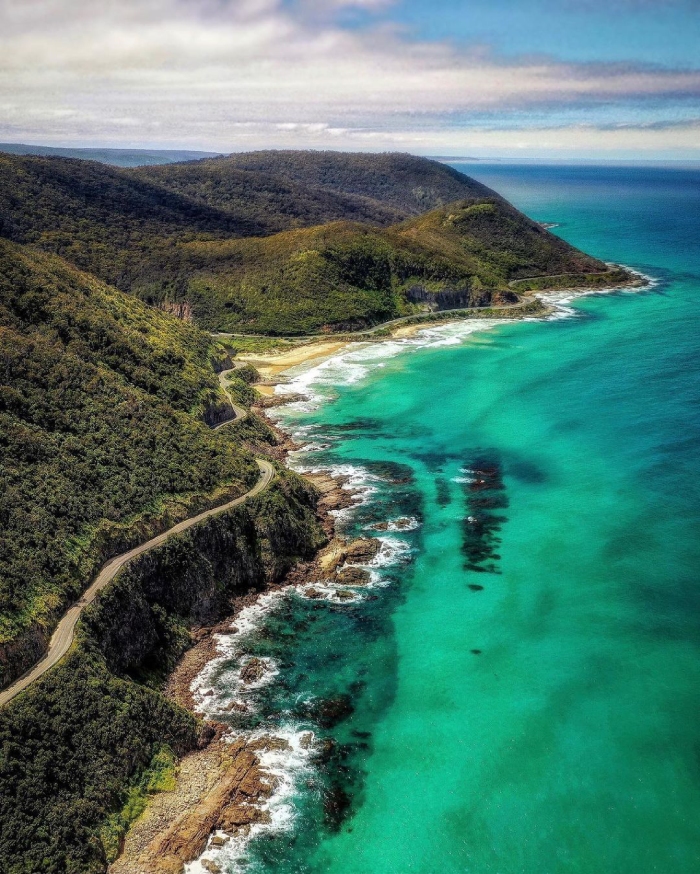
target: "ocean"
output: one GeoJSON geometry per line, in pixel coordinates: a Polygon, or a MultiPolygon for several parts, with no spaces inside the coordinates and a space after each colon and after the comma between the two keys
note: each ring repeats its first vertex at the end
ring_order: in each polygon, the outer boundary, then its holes
{"type": "Polygon", "coordinates": [[[346,536],[380,536],[383,546],[371,567],[372,582],[348,599],[307,597],[290,589],[247,611],[200,683],[202,708],[242,731],[283,734],[290,746],[267,755],[278,788],[269,805],[270,822],[206,855],[227,871],[285,874],[698,874],[700,860],[700,170],[662,168],[475,165],[457,167],[493,187],[536,220],[556,223],[554,232],[593,255],[632,267],[654,279],[648,288],[562,300],[557,318],[542,321],[440,325],[401,341],[364,344],[325,362],[297,369],[287,391],[303,391],[310,399],[278,409],[279,423],[308,444],[291,461],[298,469],[333,468],[361,490],[357,507],[341,513],[337,525],[346,536]],[[269,672],[251,691],[242,690],[235,677],[250,654],[266,660],[269,672]],[[243,715],[225,709],[236,696],[250,707],[243,715]]]}

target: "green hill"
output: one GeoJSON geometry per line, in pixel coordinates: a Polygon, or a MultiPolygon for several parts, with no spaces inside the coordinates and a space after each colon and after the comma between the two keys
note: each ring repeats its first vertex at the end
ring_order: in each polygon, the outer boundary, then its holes
{"type": "Polygon", "coordinates": [[[262,151],[236,154],[164,167],[145,167],[133,172],[137,177],[215,207],[241,215],[254,214],[259,218],[263,215],[271,228],[279,231],[296,227],[306,227],[338,220],[355,221],[387,226],[456,200],[497,195],[481,184],[438,162],[403,154],[359,154],[335,152],[295,151],[262,151]]]}
{"type": "Polygon", "coordinates": [[[173,296],[178,276],[165,266],[156,282],[135,286],[133,290],[154,304],[174,299],[188,300],[197,323],[212,330],[290,334],[356,329],[424,309],[449,309],[516,301],[517,296],[508,283],[526,276],[605,271],[605,265],[573,249],[499,198],[460,201],[390,228],[374,228],[356,223],[338,222],[312,228],[285,232],[270,237],[186,243],[180,248],[178,272],[188,276],[187,287],[173,296]]]}
{"type": "Polygon", "coordinates": [[[0,152],[22,155],[35,155],[64,157],[95,161],[109,165],[125,167],[133,167],[156,164],[163,164],[193,160],[209,157],[214,157],[218,153],[182,150],[160,150],[117,148],[79,148],[42,146],[18,143],[0,143],[0,152]]]}
{"type": "Polygon", "coordinates": [[[3,452],[0,483],[0,684],[18,675],[36,659],[57,616],[78,595],[103,559],[128,543],[141,541],[146,533],[210,500],[211,494],[222,487],[234,493],[243,492],[259,475],[253,459],[225,431],[213,433],[202,418],[223,402],[211,364],[210,340],[196,329],[147,306],[58,260],[0,240],[0,356],[3,368],[0,389],[0,437],[3,452]]]}
{"type": "Polygon", "coordinates": [[[0,155],[0,236],[57,254],[99,278],[150,303],[188,315],[207,328],[278,334],[361,327],[420,308],[489,303],[512,295],[508,282],[533,276],[599,272],[603,265],[579,252],[522,215],[496,193],[441,163],[405,155],[358,155],[329,152],[258,152],[177,164],[126,170],[64,158],[0,155]]]}
{"type": "Polygon", "coordinates": [[[403,218],[417,215],[457,200],[498,196],[486,186],[438,161],[402,153],[369,154],[326,151],[280,151],[271,150],[237,154],[200,162],[200,166],[207,168],[219,165],[290,179],[297,185],[376,200],[399,211],[403,218]]]}

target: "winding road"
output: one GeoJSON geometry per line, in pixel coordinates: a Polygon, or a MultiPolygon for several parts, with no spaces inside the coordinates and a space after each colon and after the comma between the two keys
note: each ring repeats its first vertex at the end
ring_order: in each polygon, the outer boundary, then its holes
{"type": "Polygon", "coordinates": [[[218,374],[219,384],[222,390],[226,396],[235,414],[235,418],[223,422],[214,427],[214,431],[233,422],[239,422],[244,420],[248,417],[249,411],[235,403],[226,384],[226,379],[230,373],[240,370],[247,366],[247,362],[234,362],[233,366],[229,369],[222,371],[218,374]]]}
{"type": "MultiPolygon", "coordinates": [[[[29,671],[0,693],[0,707],[6,704],[60,661],[73,643],[77,623],[84,608],[93,602],[100,591],[104,589],[130,560],[162,544],[172,535],[180,533],[207,519],[225,512],[241,504],[260,493],[269,486],[275,476],[275,469],[268,460],[256,459],[261,474],[254,487],[244,494],[222,505],[215,507],[182,521],[166,531],[126,552],[111,559],[103,566],[98,575],[80,599],[70,608],[57,625],[45,654],[29,671]]],[[[248,411],[234,404],[224,381],[227,374],[246,365],[240,364],[218,375],[219,381],[235,412],[236,417],[216,427],[241,421],[248,417],[248,411]]]]}

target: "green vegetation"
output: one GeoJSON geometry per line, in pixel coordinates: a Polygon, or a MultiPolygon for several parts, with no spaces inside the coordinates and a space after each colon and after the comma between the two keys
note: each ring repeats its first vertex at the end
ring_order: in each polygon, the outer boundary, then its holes
{"type": "MultiPolygon", "coordinates": [[[[437,162],[401,155],[261,152],[171,166],[126,170],[63,158],[0,156],[0,682],[3,686],[37,660],[57,619],[86,586],[104,560],[200,509],[246,491],[259,476],[254,454],[275,443],[274,432],[253,415],[234,428],[209,429],[231,413],[214,373],[230,366],[231,353],[293,346],[275,335],[359,330],[391,318],[442,319],[446,312],[475,306],[484,317],[503,313],[492,306],[506,303],[523,312],[539,311],[538,300],[519,301],[517,292],[575,284],[593,287],[628,279],[551,235],[483,186],[437,162]],[[168,313],[167,308],[208,328],[249,336],[222,336],[219,342],[168,313]]],[[[190,642],[190,627],[228,616],[233,599],[278,581],[297,561],[309,558],[322,542],[313,489],[291,473],[281,471],[271,486],[253,500],[197,525],[130,563],[82,615],[75,644],[66,659],[0,711],[0,873],[8,874],[94,874],[104,872],[130,822],[139,815],[150,793],[171,784],[174,760],[197,744],[202,726],[160,693],[163,679],[190,642]]],[[[232,397],[245,407],[253,402],[252,367],[228,376],[232,397]]]]}
{"type": "Polygon", "coordinates": [[[542,276],[530,279],[523,279],[515,281],[510,286],[519,292],[538,291],[567,288],[576,289],[581,288],[586,289],[611,288],[617,285],[629,284],[631,277],[629,273],[622,269],[611,269],[603,272],[593,273],[569,273],[552,276],[542,276]]]}
{"type": "Polygon", "coordinates": [[[198,729],[193,717],[164,698],[160,693],[111,675],[101,658],[81,650],[72,653],[43,679],[0,712],[0,870],[5,874],[86,874],[105,871],[106,854],[99,836],[106,830],[116,837],[115,820],[108,818],[127,803],[132,776],[145,770],[165,743],[179,756],[195,745],[198,729]]]}
{"type": "Polygon", "coordinates": [[[226,429],[214,433],[201,421],[205,413],[223,403],[211,365],[210,339],[195,329],[146,306],[53,258],[0,241],[0,355],[3,365],[0,393],[0,444],[3,450],[0,477],[0,668],[3,685],[35,660],[58,615],[78,596],[105,558],[221,497],[217,492],[242,493],[257,479],[258,471],[252,455],[241,448],[226,429]]]}
{"type": "Polygon", "coordinates": [[[527,218],[486,187],[440,163],[405,155],[352,155],[330,152],[262,152],[123,171],[90,162],[56,158],[0,155],[0,236],[57,254],[115,286],[159,307],[183,306],[200,326],[213,330],[274,335],[350,330],[421,309],[442,309],[489,304],[513,298],[508,282],[536,275],[601,271],[604,265],[580,253],[527,218]]]}
{"type": "MultiPolygon", "coordinates": [[[[452,309],[517,300],[508,283],[522,275],[587,270],[599,271],[605,265],[573,249],[496,197],[478,202],[461,201],[384,230],[344,221],[260,238],[188,243],[182,246],[182,261],[191,277],[186,294],[199,325],[232,332],[255,331],[286,335],[359,329],[424,308],[452,309]]],[[[168,292],[150,287],[145,296],[153,303],[168,292]]]]}
{"type": "Polygon", "coordinates": [[[216,621],[231,611],[231,599],[276,581],[298,560],[310,557],[324,537],[314,515],[314,494],[298,476],[282,472],[271,488],[253,500],[190,530],[131,562],[85,614],[78,628],[78,641],[66,659],[0,711],[0,870],[5,874],[97,874],[103,872],[129,822],[138,815],[149,792],[168,784],[173,772],[169,749],[178,757],[196,746],[201,728],[192,716],[139,679],[164,674],[189,642],[178,630],[195,622],[216,621]]]}
{"type": "Polygon", "coordinates": [[[173,791],[176,786],[176,757],[169,745],[162,745],[154,755],[148,767],[133,780],[127,790],[124,805],[118,812],[111,814],[100,831],[100,837],[108,862],[114,861],[119,853],[121,842],[132,823],[136,821],[146,809],[150,796],[158,792],[173,791]]]}

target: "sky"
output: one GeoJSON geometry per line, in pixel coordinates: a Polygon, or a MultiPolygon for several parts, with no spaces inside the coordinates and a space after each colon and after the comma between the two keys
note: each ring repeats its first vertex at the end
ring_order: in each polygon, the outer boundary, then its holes
{"type": "Polygon", "coordinates": [[[88,0],[0,0],[0,141],[66,146],[173,148],[228,152],[265,148],[344,149],[519,160],[700,160],[700,0],[88,0]]]}

